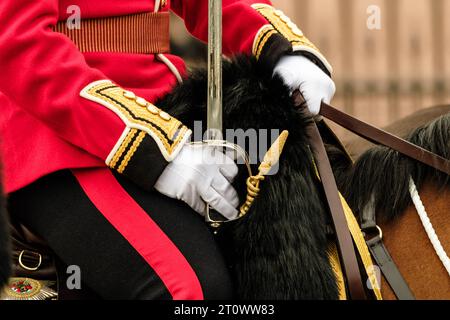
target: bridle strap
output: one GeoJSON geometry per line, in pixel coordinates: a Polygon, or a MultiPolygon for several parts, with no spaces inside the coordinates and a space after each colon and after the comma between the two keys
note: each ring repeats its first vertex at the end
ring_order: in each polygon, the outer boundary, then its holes
{"type": "MultiPolygon", "coordinates": [[[[350,131],[376,144],[388,147],[412,159],[416,160],[437,170],[450,175],[450,161],[425,149],[415,145],[407,141],[346,114],[325,103],[322,103],[320,114],[345,128],[350,131]]],[[[371,238],[369,236],[366,241],[368,247],[381,270],[386,280],[399,300],[413,300],[414,296],[409,287],[389,253],[382,240],[382,236],[379,234],[371,238]]],[[[374,208],[370,208],[366,207],[361,214],[362,222],[362,229],[368,236],[371,230],[376,229],[376,216],[374,208]]]]}
{"type": "Polygon", "coordinates": [[[310,140],[310,144],[316,161],[316,165],[321,179],[329,209],[331,213],[333,223],[336,234],[338,247],[342,262],[343,272],[348,285],[349,293],[352,300],[366,300],[367,297],[365,293],[353,242],[347,223],[345,215],[339,195],[337,186],[327,154],[319,131],[315,122],[313,120],[307,129],[310,140]]]}
{"type": "MultiPolygon", "coordinates": [[[[306,128],[315,162],[324,190],[325,196],[331,215],[333,225],[337,240],[337,247],[341,258],[343,275],[346,280],[350,298],[354,300],[366,300],[367,298],[360,272],[353,242],[339,194],[336,182],[326,150],[319,130],[315,121],[311,121],[306,128]]],[[[292,97],[296,108],[300,108],[304,107],[304,99],[299,90],[293,92],[292,97]]]]}
{"type": "MultiPolygon", "coordinates": [[[[346,280],[350,298],[354,300],[368,300],[365,292],[353,241],[351,236],[335,179],[327,153],[319,130],[315,121],[312,121],[306,128],[315,162],[324,190],[325,196],[331,215],[333,225],[337,240],[337,247],[341,258],[343,275],[346,280]]],[[[293,92],[292,96],[295,107],[299,109],[304,107],[304,99],[299,90],[293,92]]]]}
{"type": "MultiPolygon", "coordinates": [[[[344,274],[347,280],[351,299],[366,299],[366,295],[364,290],[353,244],[346,222],[336,183],[326,151],[316,123],[312,122],[307,128],[311,144],[330,210],[338,242],[338,246],[342,260],[344,274]]],[[[322,103],[320,114],[354,133],[376,144],[388,147],[408,157],[418,161],[446,174],[450,175],[450,161],[425,149],[368,124],[340,111],[326,103],[322,103]]],[[[380,235],[367,240],[367,244],[376,261],[398,298],[412,300],[414,297],[384,245],[380,235]]],[[[375,215],[366,213],[366,231],[376,226],[375,215]]],[[[304,99],[298,90],[292,94],[297,107],[303,105],[304,99]]]]}
{"type": "Polygon", "coordinates": [[[418,161],[444,173],[450,175],[450,161],[421,147],[420,147],[387,132],[381,129],[375,127],[353,117],[325,103],[322,102],[320,114],[350,131],[376,144],[388,147],[408,157],[418,161]]]}
{"type": "Polygon", "coordinates": [[[406,281],[388,251],[383,242],[383,237],[381,229],[377,226],[376,219],[376,213],[373,199],[362,211],[360,214],[361,224],[361,229],[364,233],[366,238],[366,244],[374,259],[384,276],[387,282],[396,296],[400,300],[415,300],[414,296],[406,281]]]}

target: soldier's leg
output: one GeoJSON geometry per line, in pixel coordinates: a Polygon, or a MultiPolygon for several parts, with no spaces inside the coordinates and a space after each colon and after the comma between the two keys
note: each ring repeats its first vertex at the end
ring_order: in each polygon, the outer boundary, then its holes
{"type": "MultiPolygon", "coordinates": [[[[29,186],[10,195],[9,200],[9,208],[12,214],[33,231],[44,238],[60,258],[68,265],[78,265],[81,269],[82,281],[102,297],[108,299],[160,299],[185,298],[226,299],[232,297],[231,280],[223,259],[213,238],[202,217],[181,202],[173,200],[156,193],[149,193],[140,189],[125,179],[117,176],[112,176],[123,189],[145,213],[146,219],[138,215],[124,217],[123,223],[116,221],[122,217],[112,217],[99,210],[102,204],[92,202],[78,181],[70,171],[62,171],[43,178],[29,186]]],[[[110,201],[114,205],[115,198],[110,201]]]]}

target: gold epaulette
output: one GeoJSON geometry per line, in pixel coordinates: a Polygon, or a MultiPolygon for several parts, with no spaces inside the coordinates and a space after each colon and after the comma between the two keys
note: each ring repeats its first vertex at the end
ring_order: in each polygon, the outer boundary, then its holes
{"type": "Polygon", "coordinates": [[[280,10],[278,10],[267,4],[256,3],[251,6],[267,20],[268,24],[264,25],[258,32],[253,43],[253,55],[259,58],[265,47],[268,43],[270,38],[275,34],[281,35],[284,38],[291,43],[293,51],[300,51],[307,52],[315,56],[320,61],[330,74],[332,73],[332,68],[330,64],[315,45],[310,40],[304,36],[303,32],[299,29],[295,23],[280,10]]]}

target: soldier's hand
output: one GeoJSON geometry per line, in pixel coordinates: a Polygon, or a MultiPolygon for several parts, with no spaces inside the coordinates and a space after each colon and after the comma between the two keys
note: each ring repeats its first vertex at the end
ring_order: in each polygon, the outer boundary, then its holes
{"type": "Polygon", "coordinates": [[[226,219],[233,219],[237,217],[238,213],[237,208],[239,201],[237,193],[231,184],[238,172],[238,168],[234,161],[216,148],[205,145],[194,145],[186,144],[175,159],[167,166],[157,181],[155,185],[156,190],[169,197],[181,200],[188,204],[192,208],[199,213],[204,215],[206,211],[206,204],[208,204],[214,209],[223,215],[226,219]]]}
{"type": "Polygon", "coordinates": [[[274,69],[274,73],[280,76],[286,85],[290,88],[292,92],[299,89],[306,101],[308,109],[312,114],[317,115],[320,110],[321,102],[329,103],[335,94],[336,88],[332,79],[314,63],[306,57],[300,55],[298,56],[285,56],[281,58],[274,69]]]}

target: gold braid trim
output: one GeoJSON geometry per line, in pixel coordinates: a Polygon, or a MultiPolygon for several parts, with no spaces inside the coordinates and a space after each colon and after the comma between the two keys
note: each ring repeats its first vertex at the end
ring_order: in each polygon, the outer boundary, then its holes
{"type": "MultiPolygon", "coordinates": [[[[370,283],[376,299],[379,300],[383,300],[382,297],[380,287],[381,289],[381,284],[379,284],[375,272],[374,264],[371,257],[370,253],[359,225],[351,209],[343,196],[339,193],[340,198],[343,209],[347,223],[350,233],[358,251],[358,253],[364,266],[366,274],[370,283]]],[[[315,169],[317,177],[320,181],[321,179],[314,159],[312,159],[315,169]]],[[[334,261],[329,260],[336,274],[336,265],[333,266],[334,261]]],[[[338,279],[340,277],[337,275],[338,279]]],[[[336,257],[339,259],[339,256],[336,257]]]]}
{"type": "Polygon", "coordinates": [[[266,175],[268,174],[273,166],[278,163],[280,157],[289,134],[288,135],[288,131],[284,130],[277,139],[272,145],[264,156],[263,160],[258,169],[259,171],[256,176],[250,176],[247,180],[247,194],[245,203],[240,207],[239,219],[247,214],[255,199],[258,197],[260,189],[260,182],[264,180],[266,175]]]}
{"type": "Polygon", "coordinates": [[[344,277],[341,264],[340,262],[339,255],[336,245],[333,241],[329,241],[328,247],[327,251],[330,264],[335,275],[338,289],[339,293],[339,300],[347,300],[346,288],[345,283],[344,277]]]}
{"type": "Polygon", "coordinates": [[[130,143],[131,142],[138,131],[137,129],[131,129],[121,144],[117,152],[115,152],[113,157],[109,163],[110,168],[115,168],[119,160],[122,156],[122,155],[128,147],[130,143]]]}
{"type": "Polygon", "coordinates": [[[352,211],[343,196],[340,193],[340,197],[349,229],[362,261],[364,265],[367,276],[377,300],[382,300],[381,290],[380,289],[382,284],[378,283],[377,276],[374,271],[374,264],[371,257],[369,250],[366,244],[365,240],[358,223],[352,211]]]}
{"type": "Polygon", "coordinates": [[[133,142],[133,143],[131,147],[125,156],[118,169],[117,170],[119,173],[123,173],[125,170],[129,162],[146,135],[146,133],[142,131],[141,131],[137,137],[133,142]]]}
{"type": "Polygon", "coordinates": [[[269,38],[274,34],[278,33],[277,32],[273,26],[269,24],[267,24],[261,28],[256,37],[254,42],[252,51],[254,55],[258,60],[264,47],[269,38]]]}
{"type": "Polygon", "coordinates": [[[106,161],[108,166],[116,165],[118,160],[122,155],[129,142],[133,137],[126,134],[129,129],[135,129],[143,131],[150,135],[157,144],[166,161],[170,162],[177,154],[183,144],[191,136],[191,131],[178,120],[158,108],[144,99],[136,96],[133,92],[127,91],[107,80],[102,80],[91,83],[81,91],[80,95],[85,98],[100,104],[117,114],[127,127],[106,161]]]}
{"type": "Polygon", "coordinates": [[[266,4],[257,3],[252,5],[252,8],[256,10],[260,14],[270,23],[262,27],[255,37],[253,48],[253,53],[258,59],[268,39],[272,34],[277,33],[281,35],[291,43],[293,47],[293,51],[305,51],[310,53],[317,57],[321,61],[331,74],[332,72],[332,68],[330,64],[315,45],[310,40],[304,36],[303,32],[298,28],[296,24],[291,21],[281,10],[277,10],[273,7],[266,4]],[[269,26],[272,26],[273,31],[268,34],[269,26]]]}

